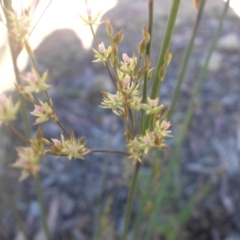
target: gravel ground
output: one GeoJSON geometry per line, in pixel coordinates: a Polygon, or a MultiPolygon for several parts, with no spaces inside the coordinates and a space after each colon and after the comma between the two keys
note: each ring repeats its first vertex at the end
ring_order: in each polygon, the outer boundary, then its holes
{"type": "MultiPolygon", "coordinates": [[[[181,204],[192,196],[206,178],[212,188],[194,211],[191,220],[181,229],[182,239],[197,240],[240,240],[239,176],[240,168],[240,130],[239,126],[240,112],[239,102],[240,90],[239,80],[240,72],[240,20],[229,11],[217,47],[211,60],[206,78],[197,101],[190,126],[181,154],[181,169],[180,178],[184,189],[176,201],[176,208],[181,208],[181,204]]],[[[50,83],[55,87],[50,92],[60,119],[69,131],[74,130],[77,137],[86,136],[88,146],[94,148],[123,149],[123,123],[109,112],[98,107],[101,100],[100,90],[110,91],[112,88],[105,71],[101,65],[91,63],[93,56],[92,52],[83,50],[79,39],[72,30],[66,29],[56,31],[46,38],[35,52],[37,57],[39,66],[42,71],[49,67],[50,75],[50,83]]],[[[118,156],[97,154],[86,158],[86,161],[75,161],[69,162],[63,159],[48,158],[43,160],[41,174],[45,200],[47,204],[49,225],[56,240],[72,239],[77,240],[92,239],[95,210],[92,206],[107,206],[110,195],[113,202],[110,213],[111,220],[115,223],[114,234],[118,234],[122,229],[123,219],[123,210],[127,197],[128,181],[132,166],[126,170],[126,163],[118,156]]],[[[22,183],[17,184],[18,171],[9,169],[8,164],[15,159],[14,146],[22,144],[1,128],[1,148],[7,151],[1,151],[3,161],[0,165],[0,177],[5,186],[0,185],[5,194],[1,195],[0,239],[23,239],[11,212],[4,210],[11,205],[11,201],[16,205],[30,232],[32,240],[45,240],[39,223],[40,209],[36,200],[33,182],[29,179],[22,183]]],[[[223,6],[220,2],[211,0],[208,4],[195,42],[195,46],[181,92],[172,125],[173,135],[177,136],[182,122],[213,33],[217,26],[220,10],[223,6]]],[[[173,59],[161,90],[161,99],[165,104],[169,104],[176,82],[184,52],[193,27],[195,12],[189,1],[185,0],[182,4],[171,48],[173,59]]],[[[141,26],[147,22],[146,1],[140,0],[130,6],[128,0],[121,0],[117,7],[106,14],[118,31],[124,26],[125,39],[120,50],[131,55],[136,49],[135,42],[141,41],[141,26]]],[[[156,21],[154,25],[152,60],[153,65],[157,61],[159,45],[162,39],[169,9],[169,2],[158,1],[156,5],[156,21]]],[[[58,137],[61,132],[52,122],[43,125],[47,138],[58,137]]],[[[107,42],[105,28],[101,27],[96,34],[101,41],[107,42]]]]}

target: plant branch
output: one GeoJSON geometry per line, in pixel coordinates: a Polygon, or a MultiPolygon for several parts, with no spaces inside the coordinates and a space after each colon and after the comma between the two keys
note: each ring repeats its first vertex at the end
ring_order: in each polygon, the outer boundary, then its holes
{"type": "Polygon", "coordinates": [[[125,216],[124,223],[124,228],[122,238],[122,240],[126,240],[128,229],[130,221],[131,211],[132,210],[133,198],[136,187],[138,173],[141,166],[141,163],[139,161],[135,164],[135,168],[133,177],[131,185],[129,195],[128,193],[128,198],[127,203],[125,216]]]}
{"type": "Polygon", "coordinates": [[[90,153],[99,153],[97,152],[102,153],[108,153],[119,154],[129,156],[129,153],[121,151],[109,150],[95,149],[90,149],[90,153]]]}
{"type": "Polygon", "coordinates": [[[34,177],[36,190],[37,196],[38,197],[41,211],[41,218],[43,223],[43,227],[46,235],[46,239],[49,240],[51,240],[51,238],[47,222],[47,218],[44,205],[44,200],[41,186],[39,176],[37,175],[35,176],[34,177]]]}
{"type": "Polygon", "coordinates": [[[190,41],[187,48],[184,58],[182,68],[181,66],[181,71],[178,78],[177,85],[175,89],[171,103],[171,106],[168,115],[168,119],[171,119],[171,117],[175,109],[175,108],[179,94],[181,85],[183,81],[188,64],[189,60],[193,47],[194,42],[199,25],[202,15],[206,0],[201,0],[199,8],[193,30],[190,41]]]}
{"type": "MultiPolygon", "coordinates": [[[[151,99],[153,99],[157,98],[159,93],[160,87],[162,82],[159,76],[159,71],[162,66],[163,66],[164,62],[164,57],[166,52],[169,48],[173,32],[177,15],[180,3],[180,0],[174,0],[172,4],[171,11],[169,16],[167,25],[165,33],[163,42],[161,48],[159,57],[158,61],[155,75],[151,93],[151,99]]],[[[152,117],[153,116],[150,115],[146,116],[143,129],[143,132],[150,127],[152,119],[152,117]]]]}
{"type": "Polygon", "coordinates": [[[23,136],[21,132],[20,132],[10,123],[6,123],[5,125],[9,128],[21,139],[27,144],[29,144],[29,140],[23,136]]]}
{"type": "MultiPolygon", "coordinates": [[[[150,0],[149,2],[148,0],[148,31],[150,36],[150,40],[148,44],[147,45],[146,52],[145,56],[149,56],[148,57],[150,60],[151,46],[153,34],[153,16],[154,4],[154,0],[150,0]]],[[[148,75],[146,71],[144,75],[143,90],[142,99],[142,103],[146,103],[147,99],[147,79],[148,75]]],[[[140,130],[141,134],[144,134],[145,129],[144,129],[145,111],[143,110],[141,110],[141,115],[140,130]]]]}

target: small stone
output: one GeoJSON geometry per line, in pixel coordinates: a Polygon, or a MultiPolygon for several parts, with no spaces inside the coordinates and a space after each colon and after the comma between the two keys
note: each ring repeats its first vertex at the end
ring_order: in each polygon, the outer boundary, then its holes
{"type": "Polygon", "coordinates": [[[70,214],[73,214],[74,210],[76,206],[76,205],[72,198],[69,197],[69,196],[65,194],[61,194],[60,197],[61,211],[64,217],[68,217],[72,215],[70,214]]]}
{"type": "Polygon", "coordinates": [[[208,67],[208,71],[214,73],[219,71],[221,67],[222,63],[222,57],[223,59],[222,55],[215,52],[216,53],[213,53],[209,62],[208,67]]]}
{"type": "Polygon", "coordinates": [[[240,52],[240,39],[237,34],[233,33],[231,33],[227,35],[220,38],[217,45],[217,49],[220,51],[231,53],[235,53],[240,52]]]}
{"type": "MultiPolygon", "coordinates": [[[[213,53],[210,60],[207,68],[209,72],[214,73],[218,72],[221,69],[222,61],[223,58],[222,55],[216,52],[213,52],[213,53]]],[[[200,64],[202,68],[203,67],[205,62],[206,57],[205,55],[203,59],[202,60],[200,64]]]]}
{"type": "Polygon", "coordinates": [[[238,101],[238,97],[236,95],[231,94],[224,96],[221,100],[221,104],[225,107],[232,109],[234,109],[235,108],[238,101]]]}

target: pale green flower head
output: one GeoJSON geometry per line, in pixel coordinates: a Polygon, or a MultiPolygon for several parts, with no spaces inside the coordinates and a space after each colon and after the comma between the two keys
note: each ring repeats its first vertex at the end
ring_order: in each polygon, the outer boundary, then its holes
{"type": "Polygon", "coordinates": [[[103,42],[101,42],[98,46],[98,50],[93,49],[94,55],[95,53],[94,57],[97,58],[91,62],[104,62],[108,61],[108,60],[110,57],[112,51],[112,47],[110,46],[106,49],[105,50],[105,46],[103,42]]]}
{"type": "MultiPolygon", "coordinates": [[[[63,135],[61,135],[61,145],[62,143],[61,149],[61,153],[66,156],[69,160],[76,159],[84,159],[84,157],[83,156],[89,153],[89,149],[85,148],[85,138],[80,138],[78,141],[75,137],[74,133],[72,133],[69,140],[65,140],[65,139],[63,135]]],[[[54,144],[56,145],[56,141],[54,144]]],[[[59,143],[58,144],[59,146],[59,143]]]]}
{"type": "Polygon", "coordinates": [[[45,122],[54,117],[54,112],[51,106],[46,102],[39,101],[40,103],[40,105],[36,105],[35,103],[34,107],[35,107],[33,111],[30,113],[33,115],[37,117],[38,117],[35,122],[34,124],[39,124],[45,122]]]}
{"type": "Polygon", "coordinates": [[[158,114],[164,107],[164,105],[159,105],[158,107],[159,99],[159,98],[154,99],[150,99],[149,97],[147,98],[148,104],[142,104],[141,107],[144,111],[145,110],[147,115],[156,114],[158,114]]]}
{"type": "Polygon", "coordinates": [[[32,72],[27,73],[24,77],[23,75],[22,78],[27,84],[27,85],[23,87],[23,92],[26,93],[39,93],[44,91],[48,91],[47,90],[52,87],[46,83],[48,79],[48,71],[45,71],[41,78],[40,74],[33,68],[32,67],[32,72]]]}
{"type": "Polygon", "coordinates": [[[2,94],[1,96],[0,94],[0,122],[4,122],[5,123],[15,120],[20,107],[20,103],[18,100],[18,102],[14,104],[12,98],[9,96],[8,98],[6,95],[2,94]]]}

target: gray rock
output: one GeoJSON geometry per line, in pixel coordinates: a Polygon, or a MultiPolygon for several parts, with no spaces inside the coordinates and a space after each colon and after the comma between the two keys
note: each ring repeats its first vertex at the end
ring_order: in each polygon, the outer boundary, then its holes
{"type": "MultiPolygon", "coordinates": [[[[215,73],[219,71],[222,65],[222,61],[223,57],[222,54],[215,52],[214,51],[209,62],[208,67],[208,72],[215,73]]],[[[206,56],[206,54],[202,59],[200,63],[201,67],[203,67],[205,62],[206,56]]]]}
{"type": "Polygon", "coordinates": [[[211,57],[208,67],[208,71],[214,73],[219,71],[221,67],[222,63],[222,60],[223,58],[221,54],[214,52],[211,57]]]}
{"type": "Polygon", "coordinates": [[[225,107],[232,108],[236,107],[236,103],[237,104],[239,99],[237,95],[230,94],[225,96],[221,99],[221,104],[225,107]]]}
{"type": "Polygon", "coordinates": [[[217,45],[217,49],[220,51],[231,53],[235,53],[240,52],[240,39],[237,34],[233,33],[228,34],[220,38],[217,45]]]}

